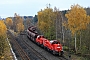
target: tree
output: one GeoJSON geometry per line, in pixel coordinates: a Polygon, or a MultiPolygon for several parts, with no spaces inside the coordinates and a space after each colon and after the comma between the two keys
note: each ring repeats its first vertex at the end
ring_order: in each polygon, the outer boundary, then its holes
{"type": "Polygon", "coordinates": [[[0,59],[1,57],[4,53],[6,46],[6,39],[5,41],[6,38],[6,34],[7,30],[6,25],[5,25],[3,20],[0,20],[0,59]]]}
{"type": "Polygon", "coordinates": [[[17,31],[20,32],[24,31],[24,25],[22,23],[18,23],[17,26],[17,31]]]}
{"type": "Polygon", "coordinates": [[[14,19],[13,23],[14,21],[14,30],[18,32],[20,32],[24,30],[23,18],[18,15],[15,13],[14,17],[15,15],[14,19]],[[22,26],[19,26],[20,25],[22,26]],[[19,29],[19,30],[18,31],[18,29],[19,29]]]}
{"type": "Polygon", "coordinates": [[[54,30],[55,32],[54,25],[55,16],[52,8],[48,8],[47,6],[47,8],[38,12],[38,26],[39,28],[47,38],[52,39],[54,38],[52,37],[56,38],[54,37],[55,35],[54,30]]]}
{"type": "Polygon", "coordinates": [[[11,18],[6,18],[6,21],[5,22],[8,29],[10,29],[13,24],[13,22],[11,18]]]}
{"type": "Polygon", "coordinates": [[[64,34],[65,34],[63,25],[62,24],[65,19],[64,18],[64,14],[66,14],[61,11],[58,11],[60,10],[55,7],[54,9],[55,17],[55,22],[56,34],[56,39],[58,39],[62,40],[63,45],[64,43],[64,34]]]}
{"type": "Polygon", "coordinates": [[[6,35],[7,30],[6,25],[5,25],[3,20],[0,20],[0,36],[3,35],[3,36],[6,35]]]}
{"type": "Polygon", "coordinates": [[[31,27],[33,25],[33,21],[32,18],[28,18],[30,17],[26,18],[26,23],[28,28],[31,24],[31,27]]]}
{"type": "Polygon", "coordinates": [[[37,23],[38,19],[37,20],[37,16],[36,14],[33,20],[34,20],[34,23],[37,23]]]}
{"type": "Polygon", "coordinates": [[[77,5],[72,5],[70,11],[66,14],[65,15],[68,19],[67,23],[63,24],[69,28],[73,36],[74,34],[75,38],[75,51],[77,51],[76,40],[76,33],[79,31],[83,30],[87,28],[87,24],[89,24],[89,22],[90,22],[88,18],[90,17],[88,16],[87,16],[86,12],[83,7],[79,6],[81,5],[75,4],[77,5]]]}

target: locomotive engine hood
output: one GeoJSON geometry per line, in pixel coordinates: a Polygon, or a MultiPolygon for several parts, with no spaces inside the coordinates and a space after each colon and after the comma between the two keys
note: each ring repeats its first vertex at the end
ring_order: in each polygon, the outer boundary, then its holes
{"type": "Polygon", "coordinates": [[[50,43],[52,44],[55,51],[59,52],[63,50],[62,47],[62,46],[59,41],[55,40],[51,40],[50,43]]]}

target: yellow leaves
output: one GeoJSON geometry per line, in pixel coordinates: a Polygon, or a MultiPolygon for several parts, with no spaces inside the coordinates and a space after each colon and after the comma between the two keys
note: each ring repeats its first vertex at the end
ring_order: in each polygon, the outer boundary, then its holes
{"type": "Polygon", "coordinates": [[[12,19],[10,18],[6,18],[6,23],[11,23],[12,25],[12,19]]]}
{"type": "Polygon", "coordinates": [[[66,21],[65,21],[61,24],[66,27],[64,28],[67,30],[68,29],[68,25],[66,21]]]}
{"type": "Polygon", "coordinates": [[[5,35],[7,31],[6,24],[5,26],[4,21],[0,20],[0,36],[3,35],[5,35]]]}
{"type": "Polygon", "coordinates": [[[11,18],[6,18],[6,21],[5,22],[8,28],[10,28],[13,24],[13,22],[11,18]]]}
{"type": "Polygon", "coordinates": [[[68,18],[68,22],[67,25],[68,23],[68,27],[71,31],[73,35],[76,31],[80,30],[85,29],[86,29],[88,23],[89,25],[90,21],[89,16],[86,15],[86,10],[85,12],[84,8],[77,4],[78,5],[73,5],[71,6],[71,10],[66,14],[64,15],[68,18]]]}
{"type": "Polygon", "coordinates": [[[18,23],[17,25],[17,29],[19,33],[20,32],[24,30],[24,25],[22,23],[18,23]]]}
{"type": "Polygon", "coordinates": [[[39,13],[38,11],[38,15],[42,15],[42,14],[41,10],[39,13]]]}
{"type": "Polygon", "coordinates": [[[4,56],[2,56],[4,52],[6,44],[5,41],[6,41],[5,38],[6,40],[6,35],[7,29],[5,23],[4,25],[4,20],[0,20],[0,58],[4,58],[4,56]]]}
{"type": "Polygon", "coordinates": [[[54,24],[53,19],[54,21],[53,17],[54,19],[54,14],[53,9],[49,8],[47,8],[43,10],[38,12],[38,26],[40,29],[41,30],[44,32],[49,30],[47,29],[51,28],[49,27],[52,26],[54,24]]]}
{"type": "Polygon", "coordinates": [[[4,59],[6,57],[2,56],[1,55],[0,59],[4,59]]]}
{"type": "Polygon", "coordinates": [[[24,30],[23,19],[23,18],[18,15],[16,14],[18,13],[13,14],[15,15],[14,19],[14,23],[13,23],[15,27],[14,26],[14,30],[18,32],[19,33],[23,31],[24,30]]]}

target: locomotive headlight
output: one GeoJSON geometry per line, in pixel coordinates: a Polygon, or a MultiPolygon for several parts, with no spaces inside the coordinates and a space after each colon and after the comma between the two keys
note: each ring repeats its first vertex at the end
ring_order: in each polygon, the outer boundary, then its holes
{"type": "Polygon", "coordinates": [[[56,48],[60,48],[62,47],[58,47],[56,48]]]}
{"type": "Polygon", "coordinates": [[[61,48],[59,43],[57,47],[59,50],[61,48]]]}

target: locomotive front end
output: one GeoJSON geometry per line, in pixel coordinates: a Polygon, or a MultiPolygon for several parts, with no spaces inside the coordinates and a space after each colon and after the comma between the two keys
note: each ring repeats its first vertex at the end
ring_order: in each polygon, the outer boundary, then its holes
{"type": "Polygon", "coordinates": [[[62,56],[63,54],[63,48],[59,41],[55,40],[52,40],[51,43],[53,47],[53,54],[57,54],[62,56]]]}

